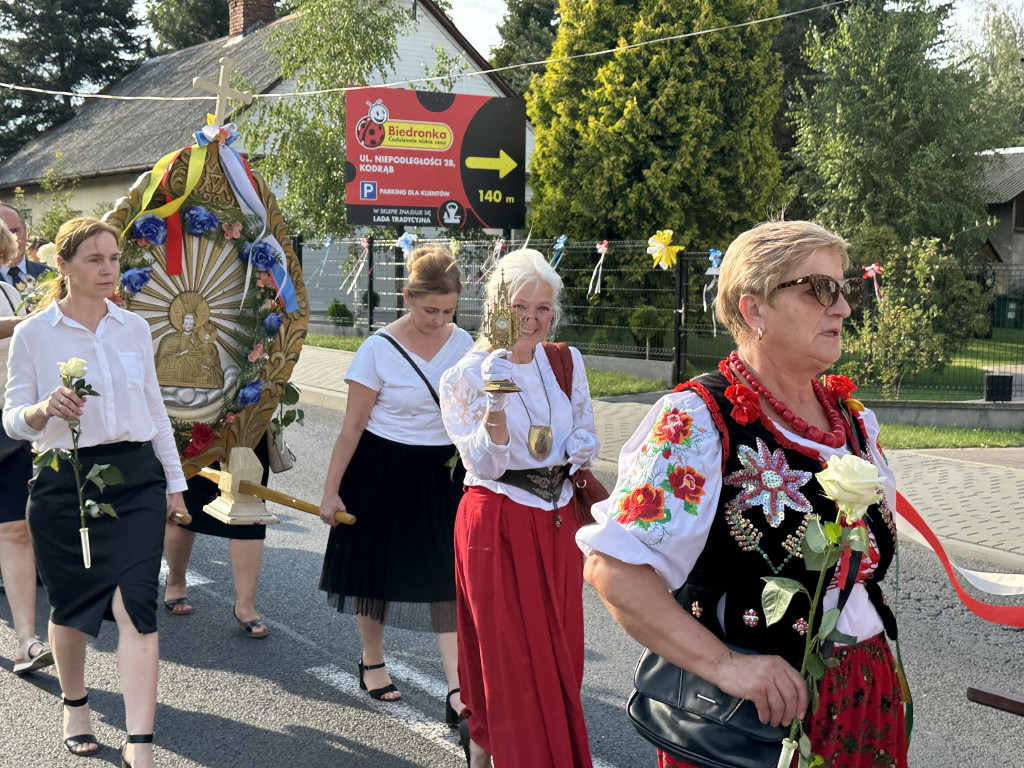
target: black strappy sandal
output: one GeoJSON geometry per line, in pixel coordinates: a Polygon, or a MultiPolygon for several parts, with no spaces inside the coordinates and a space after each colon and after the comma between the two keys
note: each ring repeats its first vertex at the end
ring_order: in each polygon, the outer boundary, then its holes
{"type": "Polygon", "coordinates": [[[457,729],[462,718],[460,713],[455,711],[451,704],[451,699],[453,695],[460,692],[460,688],[456,688],[449,691],[446,698],[445,717],[445,721],[447,725],[457,729]]]}
{"type": "MultiPolygon", "coordinates": [[[[73,755],[83,757],[93,757],[99,750],[99,743],[94,734],[83,734],[81,735],[68,737],[63,740],[63,744],[73,755]],[[86,744],[97,744],[97,748],[85,751],[79,751],[75,748],[86,744]]],[[[66,707],[80,707],[88,704],[88,694],[80,699],[70,700],[65,697],[62,692],[61,699],[62,705],[66,707]]]]}
{"type": "Polygon", "coordinates": [[[392,683],[380,688],[369,690],[364,681],[364,671],[378,669],[385,667],[385,663],[375,665],[365,666],[361,657],[358,663],[359,677],[359,685],[362,690],[367,690],[369,695],[376,700],[381,700],[387,702],[399,701],[401,696],[389,699],[383,699],[382,697],[389,693],[398,691],[397,687],[392,683]]]}
{"type": "Polygon", "coordinates": [[[146,743],[153,743],[153,733],[138,735],[128,735],[126,739],[122,744],[120,748],[121,764],[122,768],[133,768],[131,763],[130,765],[124,755],[124,751],[129,744],[146,743]]]}

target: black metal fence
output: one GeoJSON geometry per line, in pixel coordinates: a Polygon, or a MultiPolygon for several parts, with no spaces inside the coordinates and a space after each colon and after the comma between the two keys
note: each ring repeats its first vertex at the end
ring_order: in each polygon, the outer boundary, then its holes
{"type": "MultiPolygon", "coordinates": [[[[670,378],[679,381],[712,369],[736,345],[730,334],[715,319],[712,309],[715,287],[708,252],[680,252],[674,269],[653,269],[646,241],[612,241],[601,268],[596,243],[569,243],[558,253],[549,239],[528,244],[550,257],[564,281],[563,318],[557,337],[578,347],[585,353],[636,361],[624,364],[638,375],[656,378],[644,361],[670,365],[670,378]]],[[[979,285],[987,300],[989,322],[982,333],[961,343],[951,364],[939,370],[914,371],[901,383],[899,399],[966,400],[1008,396],[1024,400],[1024,266],[992,264],[963,269],[962,279],[979,285]]],[[[354,334],[393,321],[403,312],[402,287],[406,272],[403,253],[393,240],[365,243],[358,239],[340,239],[318,249],[304,248],[303,263],[308,295],[314,317],[311,332],[350,325],[354,334]],[[343,304],[352,315],[352,320],[327,317],[333,303],[336,316],[343,304]]],[[[465,284],[458,306],[458,324],[473,333],[479,328],[483,310],[483,286],[497,246],[497,239],[460,241],[457,246],[465,284]]],[[[883,396],[881,385],[865,382],[859,394],[865,397],[883,396]]],[[[844,355],[839,365],[858,363],[849,355],[844,355]]],[[[958,307],[952,306],[942,309],[955,319],[958,307]]],[[[872,291],[867,290],[869,308],[872,291]]]]}

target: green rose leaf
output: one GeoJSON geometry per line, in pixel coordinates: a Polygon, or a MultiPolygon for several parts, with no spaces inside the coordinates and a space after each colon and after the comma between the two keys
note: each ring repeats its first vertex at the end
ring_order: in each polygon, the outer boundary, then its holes
{"type": "Polygon", "coordinates": [[[286,383],[279,399],[280,405],[289,406],[296,404],[299,400],[300,394],[299,390],[290,382],[286,383]]]}
{"type": "Polygon", "coordinates": [[[800,755],[809,759],[812,753],[810,740],[806,734],[802,733],[801,734],[798,742],[800,755]]]}
{"type": "Polygon", "coordinates": [[[824,663],[827,668],[833,668],[838,667],[841,663],[839,659],[834,657],[831,657],[824,660],[824,663]]]}
{"type": "Polygon", "coordinates": [[[818,633],[818,637],[824,639],[828,637],[831,632],[835,629],[840,613],[837,607],[825,612],[822,617],[821,624],[818,633]]]}
{"type": "MultiPolygon", "coordinates": [[[[824,552],[829,543],[821,523],[819,519],[815,519],[809,522],[804,539],[807,546],[811,551],[818,553],[824,552]]],[[[816,568],[813,570],[820,570],[820,568],[816,568]]]]}
{"type": "Polygon", "coordinates": [[[826,558],[824,553],[812,549],[805,538],[801,543],[801,552],[806,567],[808,571],[820,571],[826,568],[825,563],[826,558]]]}
{"type": "Polygon", "coordinates": [[[836,544],[840,541],[842,533],[842,526],[834,522],[826,522],[825,527],[825,534],[830,542],[836,544]]]}
{"type": "Polygon", "coordinates": [[[864,527],[858,527],[850,529],[844,529],[843,538],[843,543],[848,545],[851,550],[866,553],[869,549],[869,543],[867,531],[864,527]]]}
{"type": "Polygon", "coordinates": [[[827,639],[835,643],[838,643],[846,645],[855,645],[857,642],[857,638],[839,631],[835,630],[828,635],[827,639]]]}
{"type": "Polygon", "coordinates": [[[824,676],[826,668],[823,659],[816,653],[812,653],[805,659],[806,674],[809,681],[814,682],[821,680],[824,676]]]}
{"type": "Polygon", "coordinates": [[[767,625],[770,626],[783,618],[794,595],[800,592],[807,592],[803,585],[796,581],[791,579],[775,577],[761,577],[767,583],[762,593],[762,605],[766,618],[767,625]]]}
{"type": "Polygon", "coordinates": [[[684,510],[688,513],[695,516],[699,514],[697,505],[691,502],[684,502],[684,510]]]}

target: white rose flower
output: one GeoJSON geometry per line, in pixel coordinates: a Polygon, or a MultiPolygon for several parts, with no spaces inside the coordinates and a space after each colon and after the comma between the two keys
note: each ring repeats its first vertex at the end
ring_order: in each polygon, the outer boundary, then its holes
{"type": "Polygon", "coordinates": [[[80,379],[85,377],[87,370],[87,365],[86,361],[80,358],[74,357],[67,361],[58,364],[62,378],[71,379],[80,379]]]}
{"type": "Polygon", "coordinates": [[[859,521],[866,512],[867,508],[882,499],[881,481],[876,465],[850,453],[844,456],[831,458],[825,470],[814,475],[827,496],[836,502],[848,523],[859,521]]]}

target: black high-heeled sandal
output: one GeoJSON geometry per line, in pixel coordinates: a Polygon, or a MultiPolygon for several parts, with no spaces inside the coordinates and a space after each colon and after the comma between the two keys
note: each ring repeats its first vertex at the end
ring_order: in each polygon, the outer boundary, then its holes
{"type": "Polygon", "coordinates": [[[374,665],[365,665],[361,657],[358,663],[360,689],[367,690],[369,695],[376,700],[382,700],[386,702],[401,700],[401,693],[398,697],[387,699],[381,698],[389,693],[398,691],[397,687],[392,683],[380,688],[369,690],[364,681],[364,671],[385,668],[385,663],[374,665]]]}
{"type": "MultiPolygon", "coordinates": [[[[83,734],[81,735],[68,737],[63,740],[64,746],[74,755],[84,757],[90,757],[95,755],[99,750],[99,743],[94,734],[83,734]],[[97,744],[97,749],[82,751],[77,751],[76,747],[86,744],[97,744]]],[[[79,699],[71,700],[67,699],[62,692],[61,699],[62,705],[66,707],[80,707],[88,704],[88,694],[79,699]]]]}
{"type": "Polygon", "coordinates": [[[471,766],[470,747],[470,738],[468,720],[467,718],[462,718],[458,724],[459,734],[458,745],[463,748],[467,762],[467,766],[471,766]]]}
{"type": "Polygon", "coordinates": [[[122,744],[120,748],[121,764],[122,768],[133,768],[132,764],[128,762],[124,755],[124,751],[129,744],[146,743],[153,743],[153,733],[139,735],[128,735],[126,739],[122,744]]]}
{"type": "Polygon", "coordinates": [[[453,695],[460,692],[460,688],[456,688],[449,691],[446,698],[445,715],[445,721],[448,726],[455,728],[457,728],[462,718],[460,713],[455,711],[451,704],[451,699],[453,695]]]}

